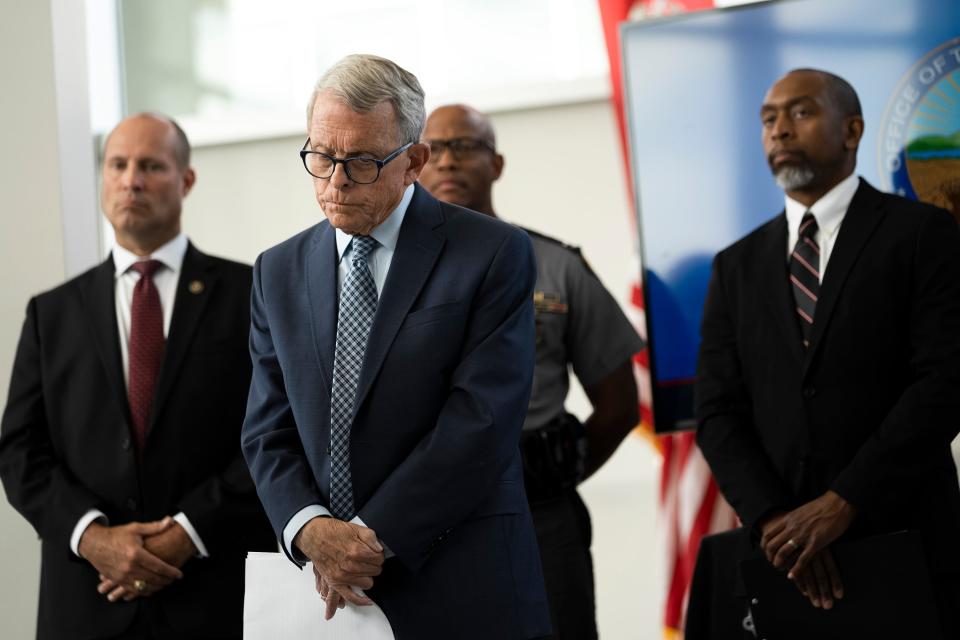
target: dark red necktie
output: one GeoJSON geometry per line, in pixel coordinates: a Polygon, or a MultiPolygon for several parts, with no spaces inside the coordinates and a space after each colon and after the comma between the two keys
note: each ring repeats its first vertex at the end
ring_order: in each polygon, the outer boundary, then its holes
{"type": "Polygon", "coordinates": [[[132,300],[129,351],[128,397],[133,425],[133,434],[138,452],[142,455],[145,447],[151,409],[158,375],[164,352],[163,315],[158,292],[152,277],[162,265],[158,260],[148,260],[134,263],[130,268],[140,273],[141,277],[134,288],[132,300]]]}

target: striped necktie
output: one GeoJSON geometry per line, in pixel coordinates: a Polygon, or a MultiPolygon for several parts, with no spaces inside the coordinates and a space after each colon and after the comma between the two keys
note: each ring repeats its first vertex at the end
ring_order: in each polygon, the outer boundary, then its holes
{"type": "Polygon", "coordinates": [[[820,281],[820,251],[815,239],[818,228],[816,219],[812,213],[808,211],[801,220],[797,242],[790,256],[789,276],[803,337],[804,347],[809,347],[819,293],[820,281]]]}
{"type": "Polygon", "coordinates": [[[354,414],[354,403],[368,337],[376,310],[378,299],[375,284],[366,259],[379,242],[368,236],[355,235],[352,240],[351,265],[340,292],[331,400],[331,440],[330,511],[336,519],[347,520],[355,516],[350,458],[350,435],[354,414]]]}

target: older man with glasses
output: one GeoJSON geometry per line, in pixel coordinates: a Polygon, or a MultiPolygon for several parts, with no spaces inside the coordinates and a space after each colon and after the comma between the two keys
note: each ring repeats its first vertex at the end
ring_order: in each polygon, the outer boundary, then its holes
{"type": "Polygon", "coordinates": [[[260,255],[254,270],[251,343],[254,371],[241,445],[282,547],[295,563],[311,561],[328,619],[341,606],[380,605],[397,638],[534,638],[549,634],[550,625],[535,537],[524,489],[518,439],[529,396],[534,358],[533,286],[536,272],[530,241],[522,230],[435,199],[415,182],[430,156],[429,146],[419,142],[425,116],[422,91],[416,77],[386,59],[355,55],[341,60],[319,80],[308,107],[308,138],[300,153],[326,220],[260,255]]]}

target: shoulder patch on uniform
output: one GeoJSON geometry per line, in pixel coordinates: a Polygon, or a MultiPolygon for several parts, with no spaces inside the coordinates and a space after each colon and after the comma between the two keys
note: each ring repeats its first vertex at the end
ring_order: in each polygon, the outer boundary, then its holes
{"type": "Polygon", "coordinates": [[[530,229],[520,226],[520,228],[531,236],[561,248],[575,255],[579,260],[590,275],[597,277],[591,266],[583,255],[581,249],[576,246],[568,244],[563,241],[530,229]]]}
{"type": "Polygon", "coordinates": [[[520,228],[529,235],[558,246],[570,251],[578,254],[580,253],[580,249],[561,240],[521,226],[520,228]]]}
{"type": "Polygon", "coordinates": [[[587,260],[583,255],[577,247],[576,252],[583,264],[588,273],[595,277],[597,277],[591,266],[587,260]]]}

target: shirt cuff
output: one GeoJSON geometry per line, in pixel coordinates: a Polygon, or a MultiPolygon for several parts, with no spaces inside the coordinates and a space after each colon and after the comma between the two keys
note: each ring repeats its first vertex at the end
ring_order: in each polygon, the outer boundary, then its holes
{"type": "MultiPolygon", "coordinates": [[[[389,559],[395,555],[387,546],[383,541],[384,540],[378,538],[378,542],[379,542],[383,549],[385,559],[389,559]]],[[[350,522],[364,527],[369,528],[362,520],[358,515],[353,518],[350,522]]]]}
{"type": "MultiPolygon", "coordinates": [[[[323,506],[314,504],[303,508],[290,519],[283,531],[283,544],[290,557],[301,563],[306,563],[309,559],[293,545],[294,538],[308,521],[316,517],[332,517],[331,513],[323,506]]],[[[395,555],[378,537],[378,540],[383,548],[385,560],[395,555]]],[[[358,515],[349,522],[365,527],[367,526],[358,515]]]]}
{"type": "Polygon", "coordinates": [[[293,545],[293,540],[306,523],[316,517],[328,517],[332,516],[328,509],[318,504],[313,504],[305,507],[295,514],[288,522],[283,531],[283,545],[290,557],[302,564],[306,563],[308,559],[293,545]]]}
{"type": "Polygon", "coordinates": [[[173,518],[177,523],[181,525],[197,549],[197,556],[201,558],[205,558],[209,557],[209,554],[199,535],[190,522],[185,513],[179,511],[173,518]]]}
{"type": "Polygon", "coordinates": [[[82,516],[74,528],[70,540],[70,549],[76,556],[80,557],[79,550],[79,544],[82,536],[86,529],[92,522],[97,521],[101,524],[108,525],[108,521],[104,513],[96,509],[90,509],[82,516]]]}

